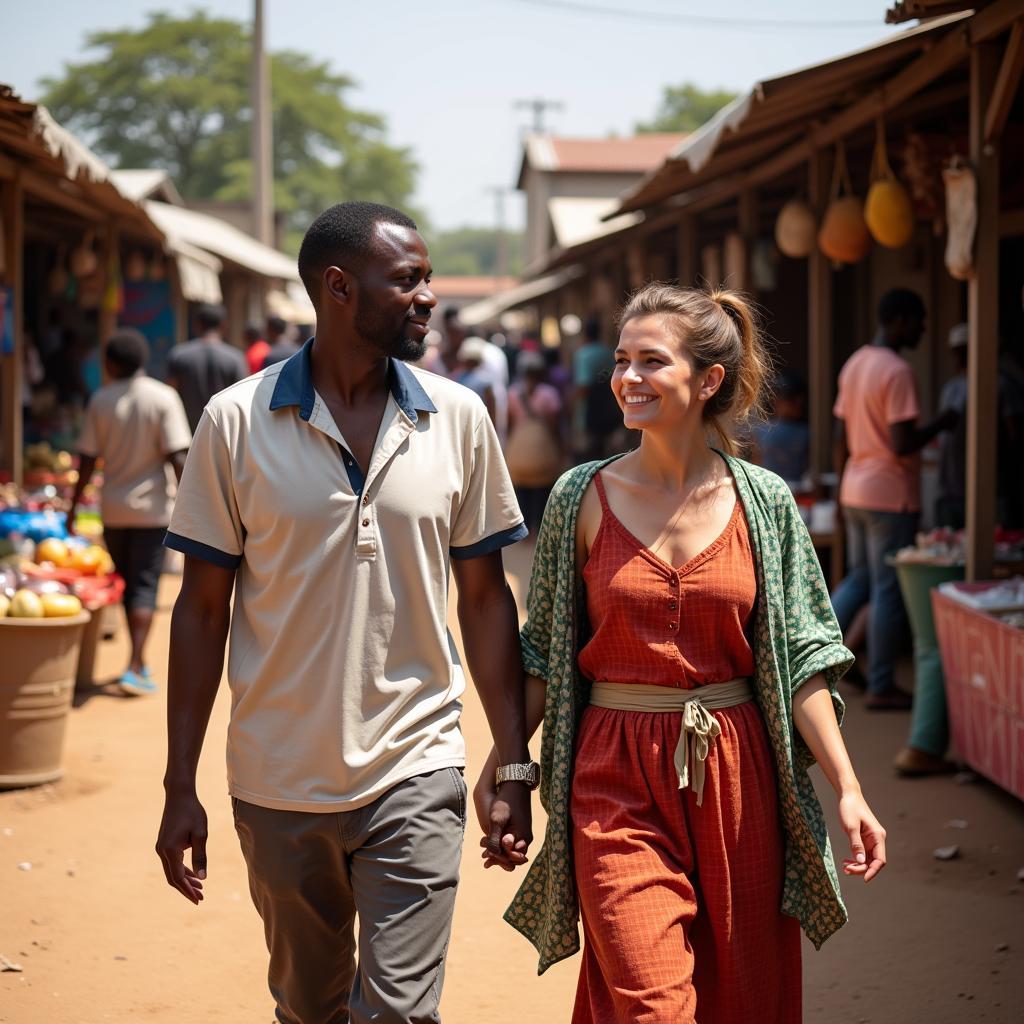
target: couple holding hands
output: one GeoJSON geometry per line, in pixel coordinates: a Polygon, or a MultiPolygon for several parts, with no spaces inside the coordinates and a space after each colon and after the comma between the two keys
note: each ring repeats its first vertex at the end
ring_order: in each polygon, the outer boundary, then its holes
{"type": "Polygon", "coordinates": [[[483,403],[462,386],[407,365],[423,353],[433,298],[427,249],[408,216],[377,204],[344,202],[319,215],[304,238],[298,267],[317,310],[317,333],[297,355],[214,396],[195,434],[166,542],[188,556],[172,623],[165,809],[157,846],[169,884],[198,904],[206,875],[206,816],[196,792],[196,769],[230,631],[228,769],[235,823],[270,952],[269,983],[281,1024],[436,1021],[468,803],[458,719],[465,682],[446,627],[448,567],[454,572],[466,659],[496,743],[473,793],[485,865],[526,872],[505,919],[537,946],[540,970],[579,951],[582,919],[583,953],[574,1022],[801,1021],[800,929],[818,946],[846,920],[822,812],[807,772],[816,760],[835,790],[850,852],[842,870],[870,882],[885,865],[885,833],[862,795],[839,731],[838,679],[854,660],[843,646],[813,548],[785,482],[735,457],[731,430],[758,408],[768,366],[751,312],[740,295],[651,284],[632,296],[621,313],[611,388],[640,447],[621,456],[572,468],[556,483],[539,530],[523,630],[504,576],[500,550],[526,533],[483,403]],[[538,784],[548,819],[543,843],[532,851],[530,798],[538,784]],[[527,741],[542,724],[541,764],[529,760],[527,741]]]}

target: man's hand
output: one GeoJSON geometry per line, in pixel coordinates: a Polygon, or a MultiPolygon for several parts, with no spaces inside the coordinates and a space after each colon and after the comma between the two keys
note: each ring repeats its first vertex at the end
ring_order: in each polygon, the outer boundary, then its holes
{"type": "Polygon", "coordinates": [[[177,794],[168,792],[156,847],[168,883],[196,905],[204,899],[202,880],[206,878],[206,844],[208,832],[207,816],[194,791],[177,794]],[[192,850],[192,865],[190,869],[184,862],[184,852],[187,848],[192,850]]]}
{"type": "Polygon", "coordinates": [[[495,790],[492,776],[489,786],[482,777],[474,791],[474,800],[479,821],[485,833],[480,842],[485,869],[496,865],[510,872],[527,861],[527,852],[532,839],[532,824],[531,791],[523,783],[511,781],[504,783],[495,790]]]}

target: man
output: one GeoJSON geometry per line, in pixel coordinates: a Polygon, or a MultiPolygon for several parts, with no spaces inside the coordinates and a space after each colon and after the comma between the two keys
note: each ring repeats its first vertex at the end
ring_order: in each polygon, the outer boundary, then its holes
{"type": "Polygon", "coordinates": [[[204,303],[198,309],[196,317],[200,332],[198,337],[171,350],[168,359],[168,383],[177,390],[183,401],[191,431],[196,430],[205,405],[213,395],[250,374],[244,354],[223,340],[222,335],[225,312],[222,306],[204,303]]]}
{"type": "Polygon", "coordinates": [[[458,307],[450,306],[444,310],[442,330],[437,344],[429,346],[422,364],[423,368],[431,372],[450,379],[456,379],[461,372],[459,353],[462,344],[469,335],[459,319],[458,307]]]}
{"type": "Polygon", "coordinates": [[[485,408],[468,389],[404,365],[422,355],[434,298],[427,250],[411,219],[386,206],[358,202],[335,205],[315,219],[300,248],[299,270],[317,312],[317,332],[294,357],[228,389],[210,403],[196,433],[166,543],[188,556],[172,622],[165,808],[157,846],[169,884],[198,904],[206,871],[206,816],[195,792],[196,767],[219,678],[230,618],[231,644],[228,675],[234,701],[228,739],[229,786],[253,898],[264,921],[270,957],[269,979],[280,1022],[299,1024],[429,1021],[437,1016],[465,820],[464,747],[458,724],[464,680],[445,625],[449,558],[454,569],[466,656],[505,769],[497,807],[488,844],[509,865],[522,862],[530,837],[529,789],[538,780],[527,753],[516,609],[503,573],[501,548],[526,534],[485,408]],[[358,965],[352,936],[359,915],[358,965]]]}
{"type": "Polygon", "coordinates": [[[772,416],[756,424],[751,429],[753,445],[751,461],[764,466],[790,482],[800,482],[807,472],[809,461],[809,428],[807,424],[805,407],[806,391],[803,380],[795,371],[783,369],[776,376],[772,389],[772,416]]]}
{"type": "Polygon", "coordinates": [[[267,326],[267,334],[269,342],[269,349],[264,361],[264,367],[285,361],[299,350],[299,345],[287,335],[288,324],[280,317],[273,316],[268,319],[267,326]]]}
{"type": "Polygon", "coordinates": [[[887,564],[887,555],[914,542],[920,508],[920,450],[941,431],[954,427],[958,416],[948,409],[927,425],[918,425],[919,406],[913,370],[898,352],[916,347],[924,331],[925,308],[918,294],[899,287],[884,294],[878,308],[879,329],[874,339],[854,353],[841,370],[834,413],[837,419],[835,462],[841,477],[839,502],[847,533],[848,574],[831,597],[838,621],[845,634],[861,606],[870,601],[867,643],[869,662],[866,705],[871,710],[908,710],[912,697],[894,684],[894,664],[907,620],[894,567],[887,564]]]}
{"type": "Polygon", "coordinates": [[[264,362],[271,346],[263,336],[263,331],[258,323],[251,322],[244,327],[243,336],[246,344],[245,357],[250,375],[257,372],[264,367],[264,362]]]}
{"type": "Polygon", "coordinates": [[[104,459],[101,504],[105,542],[117,570],[126,582],[123,600],[131,642],[130,664],[117,682],[122,692],[133,696],[155,693],[157,688],[145,659],[145,647],[150,631],[164,555],[163,540],[172,509],[174,479],[180,479],[191,437],[182,401],[173,389],[147,376],[143,369],[149,357],[149,345],[139,331],[124,327],[112,335],[104,348],[105,367],[111,382],[94,393],[87,407],[78,446],[80,458],[79,473],[68,518],[70,522],[95,469],[97,459],[104,459]]]}
{"type": "MultiPolygon", "coordinates": [[[[955,362],[956,374],[944,385],[940,398],[940,408],[955,410],[959,418],[954,429],[940,438],[938,490],[936,500],[936,524],[962,530],[965,522],[966,488],[966,467],[968,325],[960,322],[950,330],[948,342],[955,362]]],[[[1012,377],[1000,367],[997,380],[997,522],[1006,526],[1014,525],[1010,521],[1013,491],[1019,481],[1020,462],[1015,448],[1021,437],[1021,421],[1024,414],[1024,397],[1012,377]]]]}

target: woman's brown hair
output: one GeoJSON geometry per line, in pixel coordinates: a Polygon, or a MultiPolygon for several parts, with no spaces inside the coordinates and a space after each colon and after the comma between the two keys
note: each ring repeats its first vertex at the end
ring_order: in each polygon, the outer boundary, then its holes
{"type": "Polygon", "coordinates": [[[659,316],[665,320],[698,371],[702,371],[715,364],[723,366],[725,373],[721,386],[705,407],[704,415],[725,451],[736,455],[738,446],[732,428],[763,412],[763,390],[771,368],[770,359],[761,338],[754,313],[746,299],[740,293],[723,289],[705,291],[652,282],[633,294],[619,315],[617,327],[620,333],[627,323],[640,317],[659,316]]]}

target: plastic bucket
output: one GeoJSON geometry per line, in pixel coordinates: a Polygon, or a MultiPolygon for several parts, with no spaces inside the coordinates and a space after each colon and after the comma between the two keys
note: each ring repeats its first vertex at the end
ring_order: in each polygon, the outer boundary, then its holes
{"type": "Polygon", "coordinates": [[[42,784],[60,778],[65,729],[74,691],[75,677],[83,631],[91,616],[84,611],[77,616],[35,619],[0,618],[0,789],[42,784]]]}

